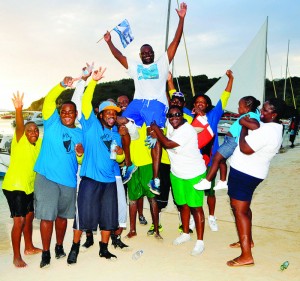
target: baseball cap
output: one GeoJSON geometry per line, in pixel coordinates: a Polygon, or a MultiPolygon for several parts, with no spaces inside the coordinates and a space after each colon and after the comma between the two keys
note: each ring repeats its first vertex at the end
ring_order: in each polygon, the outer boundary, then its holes
{"type": "Polygon", "coordinates": [[[103,112],[101,111],[106,110],[112,109],[118,112],[122,111],[121,110],[116,104],[110,101],[104,101],[100,104],[99,108],[99,112],[103,112]]]}
{"type": "Polygon", "coordinates": [[[175,98],[177,98],[183,101],[185,101],[185,97],[183,93],[181,92],[176,92],[172,95],[172,99],[175,98]]]}

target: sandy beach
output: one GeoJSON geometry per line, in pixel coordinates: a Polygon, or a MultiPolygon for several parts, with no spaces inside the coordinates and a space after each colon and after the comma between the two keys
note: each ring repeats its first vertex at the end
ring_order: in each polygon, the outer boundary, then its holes
{"type": "MultiPolygon", "coordinates": [[[[190,255],[196,239],[195,234],[192,234],[192,241],[178,246],[173,246],[171,241],[178,236],[178,215],[171,201],[160,217],[163,228],[163,240],[159,241],[152,237],[147,237],[148,226],[137,225],[138,236],[129,240],[123,239],[131,248],[126,251],[116,250],[109,245],[109,250],[118,256],[118,260],[113,262],[103,259],[98,256],[99,247],[98,242],[85,252],[80,252],[77,264],[72,266],[67,265],[66,258],[58,260],[54,258],[55,233],[53,233],[51,252],[52,256],[50,268],[39,269],[41,255],[23,256],[29,267],[22,269],[16,269],[12,263],[12,250],[9,237],[12,224],[11,219],[7,220],[8,210],[1,209],[0,242],[0,281],[19,280],[25,281],[30,280],[86,280],[90,279],[105,280],[170,280],[174,281],[199,280],[300,280],[300,209],[299,205],[300,191],[299,185],[300,177],[300,147],[299,142],[294,149],[286,148],[285,152],[277,154],[272,163],[268,178],[261,184],[255,193],[252,205],[253,217],[253,236],[255,244],[253,251],[255,262],[255,267],[228,268],[226,261],[236,257],[240,254],[240,250],[228,248],[229,244],[238,240],[226,190],[218,191],[217,196],[216,214],[219,226],[219,232],[211,232],[206,222],[205,237],[204,235],[205,251],[201,256],[194,257],[190,255]],[[138,260],[132,260],[132,254],[141,249],[145,252],[138,260]],[[289,266],[285,271],[280,271],[280,265],[285,261],[289,261],[289,266]]],[[[69,252],[72,241],[72,221],[70,219],[64,245],[65,251],[69,252]]],[[[35,221],[33,238],[36,246],[41,247],[39,228],[39,221],[35,221]]],[[[151,221],[148,205],[146,203],[144,213],[149,223],[151,221]]],[[[207,217],[208,210],[205,203],[204,210],[207,217]]],[[[124,229],[123,236],[127,233],[124,229]]]]}

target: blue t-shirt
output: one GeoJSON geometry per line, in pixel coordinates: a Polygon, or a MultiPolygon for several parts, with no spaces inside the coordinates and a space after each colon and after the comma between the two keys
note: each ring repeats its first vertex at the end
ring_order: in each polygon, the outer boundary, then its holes
{"type": "Polygon", "coordinates": [[[236,142],[238,141],[241,131],[242,127],[239,122],[240,119],[247,115],[251,116],[249,117],[255,119],[259,122],[260,122],[260,115],[258,109],[255,113],[253,112],[249,112],[240,116],[231,126],[229,130],[230,134],[231,132],[232,137],[234,137],[236,142]]]}
{"type": "Polygon", "coordinates": [[[115,182],[116,170],[117,161],[110,159],[110,146],[113,139],[116,141],[118,146],[122,147],[121,142],[121,138],[118,132],[114,129],[108,129],[102,125],[94,114],[90,114],[90,117],[86,120],[83,114],[80,122],[82,126],[83,134],[83,140],[84,154],[81,168],[80,172],[80,176],[85,176],[90,178],[99,182],[115,182]]]}
{"type": "Polygon", "coordinates": [[[208,122],[210,126],[213,131],[214,135],[214,140],[209,164],[207,165],[210,166],[211,166],[213,157],[217,151],[219,147],[218,134],[217,127],[220,120],[224,112],[222,108],[222,102],[223,101],[219,100],[216,106],[206,114],[208,122]]]}
{"type": "Polygon", "coordinates": [[[76,153],[74,149],[76,144],[82,143],[82,132],[80,128],[71,128],[67,127],[62,124],[57,110],[55,110],[51,117],[44,121],[44,134],[40,153],[34,167],[34,171],[46,177],[47,179],[59,184],[74,188],[77,188],[77,175],[78,165],[76,157],[76,153]]]}

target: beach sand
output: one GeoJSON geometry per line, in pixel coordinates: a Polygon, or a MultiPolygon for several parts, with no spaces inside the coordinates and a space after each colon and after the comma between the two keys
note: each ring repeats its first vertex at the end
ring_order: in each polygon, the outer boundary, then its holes
{"type": "MultiPolygon", "coordinates": [[[[300,191],[300,146],[298,145],[293,149],[288,149],[283,153],[277,154],[272,163],[268,178],[261,184],[255,193],[252,204],[253,218],[253,237],[255,244],[253,251],[256,266],[252,267],[229,268],[225,262],[240,255],[240,250],[228,248],[229,244],[238,240],[229,204],[228,196],[224,190],[217,192],[216,215],[218,219],[219,232],[211,232],[206,219],[205,237],[205,252],[200,256],[194,257],[190,255],[197,237],[192,233],[192,241],[178,246],[173,246],[171,241],[178,236],[178,215],[171,201],[169,205],[161,215],[163,241],[159,241],[152,237],[147,237],[148,226],[137,225],[138,236],[129,240],[123,238],[123,241],[131,246],[128,251],[116,250],[109,245],[109,250],[118,256],[118,261],[108,261],[98,256],[99,247],[98,242],[85,252],[79,253],[77,265],[67,266],[66,258],[57,261],[54,256],[55,232],[53,233],[51,250],[52,258],[50,268],[39,269],[40,255],[23,257],[28,264],[28,268],[16,269],[12,264],[12,251],[9,237],[12,224],[11,220],[3,219],[4,210],[1,210],[1,229],[0,246],[0,281],[19,280],[25,281],[30,280],[119,280],[170,280],[174,281],[203,280],[300,280],[300,209],[299,205],[300,191]],[[132,254],[141,249],[145,252],[138,260],[132,260],[132,254]],[[280,271],[280,265],[285,261],[289,261],[289,266],[285,271],[280,271]]],[[[65,250],[68,255],[72,241],[72,221],[70,219],[64,245],[65,250]]],[[[33,238],[36,246],[41,247],[39,228],[39,222],[35,220],[33,238]]],[[[151,222],[149,209],[146,203],[144,213],[149,223],[151,222]]],[[[205,203],[204,210],[207,217],[208,210],[205,203]]],[[[123,237],[129,229],[123,231],[123,237]]]]}

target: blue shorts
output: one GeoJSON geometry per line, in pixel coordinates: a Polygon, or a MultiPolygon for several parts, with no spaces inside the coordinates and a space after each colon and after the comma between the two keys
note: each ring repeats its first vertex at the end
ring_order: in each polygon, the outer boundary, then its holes
{"type": "Polygon", "coordinates": [[[142,127],[142,126],[145,122],[147,127],[149,127],[152,122],[155,121],[157,125],[161,128],[165,128],[166,119],[166,115],[168,108],[162,103],[156,100],[148,100],[134,99],[128,106],[122,115],[122,116],[133,119],[138,127],[142,127]]]}
{"type": "Polygon", "coordinates": [[[100,230],[114,230],[118,228],[118,212],[117,189],[116,182],[106,183],[96,181],[87,177],[82,177],[79,187],[78,195],[77,200],[77,209],[74,221],[74,229],[83,230],[81,231],[91,230],[95,230],[99,226],[100,230]]]}
{"type": "Polygon", "coordinates": [[[237,200],[250,202],[252,199],[253,194],[256,188],[263,180],[249,175],[239,171],[231,167],[230,168],[230,169],[228,181],[228,193],[229,197],[237,200]]]}
{"type": "Polygon", "coordinates": [[[226,159],[230,157],[233,153],[235,149],[237,146],[237,144],[234,137],[232,137],[225,135],[223,144],[219,147],[218,152],[226,159]]]}
{"type": "Polygon", "coordinates": [[[34,201],[34,195],[33,193],[29,194],[27,194],[23,191],[10,191],[3,189],[3,192],[7,200],[9,207],[11,215],[11,218],[16,217],[26,217],[27,214],[34,211],[33,203],[34,201]]]}

